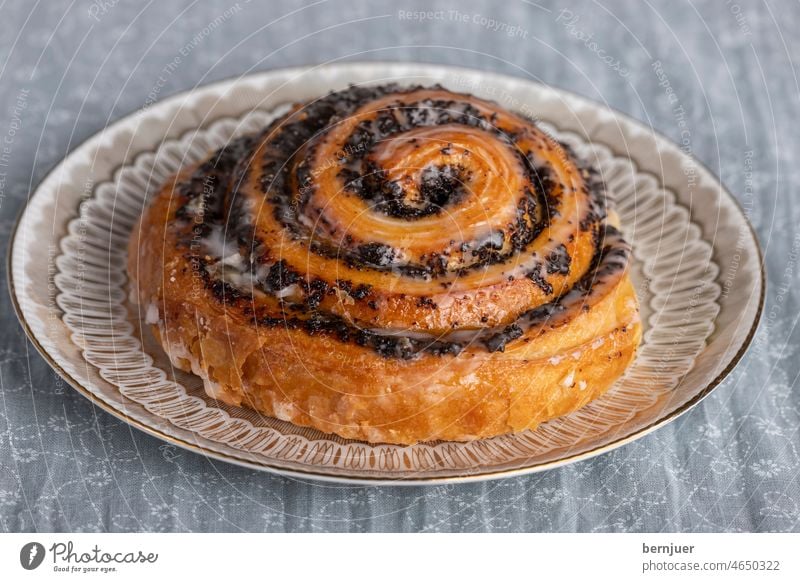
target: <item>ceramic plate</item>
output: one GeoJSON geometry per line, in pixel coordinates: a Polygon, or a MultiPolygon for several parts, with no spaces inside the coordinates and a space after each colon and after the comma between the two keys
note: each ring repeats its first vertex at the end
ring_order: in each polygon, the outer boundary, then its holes
{"type": "Polygon", "coordinates": [[[271,71],[208,85],[165,100],[114,123],[76,149],[49,174],[33,194],[15,229],[9,256],[11,293],[26,332],[47,361],[75,388],[111,414],[170,443],[216,458],[258,469],[319,479],[369,483],[418,483],[485,479],[543,470],[612,450],[670,421],[705,397],[735,365],[751,340],[762,309],[764,290],[761,253],[754,234],[736,201],[714,176],[671,142],[627,116],[570,93],[522,79],[466,69],[419,64],[349,63],[271,71]],[[449,89],[476,94],[537,118],[545,128],[598,168],[616,202],[624,233],[634,247],[633,281],[641,303],[645,337],[635,363],[607,394],[585,408],[528,432],[465,443],[435,442],[406,447],[349,441],[221,404],[206,397],[198,378],[174,370],[129,302],[125,266],[126,240],[146,201],[168,175],[239,134],[260,128],[291,102],[306,100],[351,84],[391,82],[407,84],[441,84],[449,89]]]}

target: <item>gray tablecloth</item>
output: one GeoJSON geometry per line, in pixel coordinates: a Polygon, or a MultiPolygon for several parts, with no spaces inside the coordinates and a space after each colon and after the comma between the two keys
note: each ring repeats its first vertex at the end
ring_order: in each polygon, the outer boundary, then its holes
{"type": "Polygon", "coordinates": [[[790,1],[754,5],[743,2],[612,2],[588,3],[376,1],[262,2],[86,2],[6,3],[0,10],[0,222],[4,249],[16,215],[33,187],[51,166],[89,135],[148,101],[194,85],[250,71],[339,59],[415,60],[456,64],[539,79],[608,103],[678,140],[681,133],[652,64],[660,61],[687,112],[694,154],[713,169],[734,192],[744,192],[750,179],[758,201],[749,214],[765,248],[770,282],[765,317],[756,339],[761,344],[707,400],[677,421],[642,440],[599,458],[541,474],[481,484],[408,488],[345,487],[309,483],[239,468],[176,449],[123,424],[63,385],[25,339],[4,289],[0,298],[0,530],[377,531],[641,531],[800,530],[800,418],[798,306],[798,224],[800,86],[793,61],[800,55],[800,6],[790,1]]]}

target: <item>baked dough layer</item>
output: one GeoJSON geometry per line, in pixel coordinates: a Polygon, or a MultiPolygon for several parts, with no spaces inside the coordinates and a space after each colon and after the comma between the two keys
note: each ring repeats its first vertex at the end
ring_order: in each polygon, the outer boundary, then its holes
{"type": "Polygon", "coordinates": [[[440,89],[382,87],[350,90],[299,106],[258,135],[239,140],[165,182],[131,235],[128,270],[132,288],[148,323],[176,367],[202,377],[209,395],[231,405],[248,407],[273,417],[351,439],[401,444],[440,439],[462,441],[524,430],[578,409],[602,395],[632,362],[641,336],[637,300],[628,275],[630,250],[613,223],[600,179],[533,123],[482,100],[440,89]],[[440,121],[421,121],[423,108],[443,115],[440,121]]]}

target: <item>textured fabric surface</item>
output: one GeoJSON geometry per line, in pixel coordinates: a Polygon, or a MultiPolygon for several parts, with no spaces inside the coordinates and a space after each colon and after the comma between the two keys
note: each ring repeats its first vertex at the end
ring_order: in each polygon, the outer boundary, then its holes
{"type": "Polygon", "coordinates": [[[463,65],[531,78],[575,91],[628,113],[687,146],[741,198],[764,246],[769,277],[765,315],[752,349],[731,376],[699,407],[642,440],[592,460],[536,475],[480,484],[406,488],[350,487],[308,483],[235,467],[177,449],[131,428],[98,409],[61,381],[27,341],[17,323],[6,290],[0,297],[0,531],[82,531],[643,531],[800,530],[800,419],[798,303],[800,220],[797,120],[800,116],[800,87],[793,62],[800,54],[800,8],[796,2],[604,2],[588,3],[372,1],[170,2],[132,3],[99,1],[6,3],[0,10],[0,229],[4,251],[15,219],[33,186],[72,148],[108,123],[151,101],[194,85],[251,71],[338,59],[415,60],[463,65]],[[653,64],[659,61],[686,115],[682,128],[653,64]]]}

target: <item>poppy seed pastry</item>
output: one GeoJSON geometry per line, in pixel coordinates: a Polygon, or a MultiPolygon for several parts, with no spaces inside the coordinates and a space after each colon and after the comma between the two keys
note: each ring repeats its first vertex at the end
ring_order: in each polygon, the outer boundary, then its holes
{"type": "Polygon", "coordinates": [[[168,180],[145,211],[130,240],[128,269],[133,293],[157,339],[176,367],[202,377],[208,395],[230,405],[247,407],[273,417],[351,439],[400,444],[434,440],[469,440],[525,430],[580,408],[605,393],[633,360],[641,335],[638,304],[629,276],[630,249],[619,231],[600,175],[531,121],[485,100],[440,88],[385,86],[353,87],[295,106],[259,133],[239,138],[168,180]]]}

